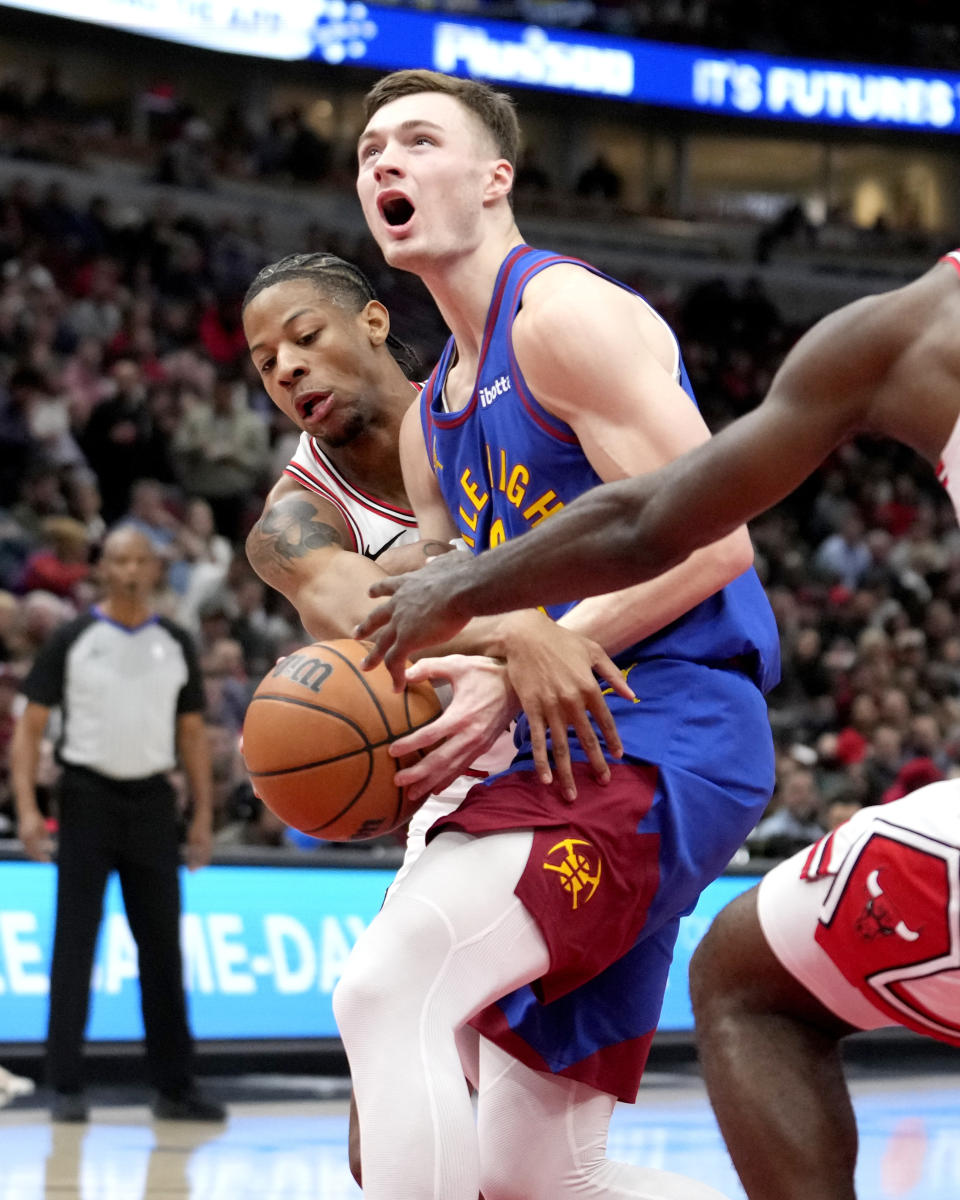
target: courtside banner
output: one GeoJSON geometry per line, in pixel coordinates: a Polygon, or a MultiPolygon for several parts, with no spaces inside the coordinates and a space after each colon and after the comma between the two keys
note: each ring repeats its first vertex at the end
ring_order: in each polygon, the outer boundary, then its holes
{"type": "MultiPolygon", "coordinates": [[[[182,872],[183,906],[181,937],[192,1028],[199,1039],[336,1038],[330,997],[355,940],[377,913],[394,872],[389,870],[213,865],[195,874],[182,872]]],[[[0,1042],[41,1042],[45,1036],[55,905],[55,868],[48,864],[4,860],[0,864],[0,1042]]],[[[117,879],[110,879],[96,955],[88,1036],[91,1040],[122,1041],[142,1038],[136,947],[124,914],[117,879]]],[[[726,876],[708,887],[693,913],[683,921],[668,985],[661,1028],[681,1031],[693,1028],[686,980],[690,955],[718,910],[756,879],[726,876]]]]}
{"type": "Polygon", "coordinates": [[[427,13],[344,0],[300,0],[296,3],[237,3],[232,0],[83,0],[17,0],[2,6],[74,19],[219,51],[284,60],[311,59],[332,66],[347,64],[375,69],[429,68],[508,86],[519,86],[675,108],[781,121],[937,132],[960,132],[960,73],[819,61],[664,44],[582,32],[427,13]]]}

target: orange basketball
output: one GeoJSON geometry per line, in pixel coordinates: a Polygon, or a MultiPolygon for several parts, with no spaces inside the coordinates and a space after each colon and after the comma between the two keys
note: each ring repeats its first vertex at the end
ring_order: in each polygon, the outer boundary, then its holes
{"type": "Polygon", "coordinates": [[[434,689],[427,682],[409,686],[401,694],[393,691],[390,675],[382,665],[366,673],[359,665],[370,644],[344,639],[311,644],[279,661],[261,681],[248,706],[243,729],[243,754],[255,793],[288,825],[321,839],[339,842],[375,838],[405,823],[418,808],[392,780],[396,771],[418,760],[418,753],[397,760],[387,750],[393,740],[432,721],[442,710],[434,689]]]}

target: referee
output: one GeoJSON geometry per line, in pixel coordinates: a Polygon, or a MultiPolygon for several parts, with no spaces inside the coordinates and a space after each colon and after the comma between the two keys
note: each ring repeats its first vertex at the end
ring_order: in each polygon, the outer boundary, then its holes
{"type": "Polygon", "coordinates": [[[212,842],[211,774],[203,713],[204,693],[196,656],[187,633],[154,612],[151,603],[160,565],[149,538],[134,527],[120,527],[106,537],[99,568],[103,602],[57,630],[39,652],[22,688],[28,702],[18,721],[11,745],[11,771],[18,817],[18,834],[30,858],[49,862],[51,850],[35,787],[40,746],[52,707],[61,708],[62,728],[56,755],[63,769],[59,785],[58,885],[47,1038],[47,1069],[54,1121],[85,1121],[89,1112],[82,1088],[82,1053],[94,953],[108,875],[117,870],[129,924],[137,945],[147,1060],[156,1095],[155,1118],[223,1121],[226,1111],[197,1093],[193,1076],[193,1046],[187,1018],[179,934],[179,853],[175,793],[167,777],[179,756],[189,780],[195,810],[187,841],[187,862],[192,870],[209,862],[212,842]]]}

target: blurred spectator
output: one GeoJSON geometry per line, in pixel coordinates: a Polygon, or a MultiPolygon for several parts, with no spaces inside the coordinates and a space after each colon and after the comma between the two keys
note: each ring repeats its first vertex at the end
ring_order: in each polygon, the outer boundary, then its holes
{"type": "Polygon", "coordinates": [[[31,387],[27,402],[28,421],[35,448],[35,453],[52,467],[61,470],[85,465],[84,457],[72,434],[70,405],[67,395],[55,391],[48,375],[39,371],[34,371],[35,384],[31,387]]]}
{"type": "Polygon", "coordinates": [[[873,730],[865,763],[865,770],[874,802],[878,802],[886,791],[893,785],[904,762],[903,738],[899,729],[881,722],[873,730]]]}
{"type": "Polygon", "coordinates": [[[586,200],[599,200],[611,203],[618,201],[624,188],[622,178],[601,151],[595,158],[590,165],[581,172],[576,181],[575,191],[577,196],[586,200]]]}
{"type": "Polygon", "coordinates": [[[836,582],[851,590],[856,589],[872,563],[872,557],[865,539],[865,527],[862,519],[856,512],[847,512],[838,531],[826,537],[814,553],[814,565],[824,578],[831,582],[836,582]]]}
{"type": "Polygon", "coordinates": [[[177,134],[162,150],[153,176],[154,182],[192,189],[209,190],[214,184],[214,162],[211,142],[212,131],[208,123],[201,117],[194,115],[184,121],[177,134]]]}
{"type": "Polygon", "coordinates": [[[863,807],[859,800],[849,794],[844,794],[836,797],[826,805],[824,820],[824,827],[827,832],[832,832],[848,820],[863,807]]]}
{"type": "Polygon", "coordinates": [[[8,507],[15,501],[32,462],[39,459],[39,449],[30,420],[30,407],[39,389],[46,385],[41,374],[33,370],[21,368],[9,377],[5,390],[0,391],[0,453],[5,468],[0,473],[0,506],[8,507]]]}
{"type": "Polygon", "coordinates": [[[11,640],[11,661],[15,668],[25,671],[32,663],[38,650],[59,626],[76,615],[76,609],[67,601],[46,590],[35,590],[26,594],[22,599],[19,610],[19,619],[11,640]]]}
{"type": "Polygon", "coordinates": [[[883,793],[882,802],[887,803],[900,799],[919,788],[944,779],[944,775],[930,758],[923,757],[915,757],[906,762],[899,772],[893,785],[883,793]]]}
{"type": "Polygon", "coordinates": [[[240,319],[240,296],[236,293],[219,297],[205,309],[200,318],[198,330],[203,347],[210,360],[226,371],[221,378],[229,378],[230,373],[247,357],[247,346],[240,319]]]}
{"type": "Polygon", "coordinates": [[[208,711],[214,723],[224,725],[239,734],[254,687],[248,677],[242,647],[236,640],[228,637],[217,638],[203,656],[202,664],[208,711]]]}
{"type": "Polygon", "coordinates": [[[549,194],[552,188],[552,180],[538,160],[535,149],[527,145],[523,150],[518,163],[514,181],[514,192],[518,200],[539,199],[549,194]]]}
{"type": "Polygon", "coordinates": [[[82,428],[86,425],[93,411],[99,403],[110,395],[111,390],[104,368],[104,344],[99,338],[89,335],[79,339],[73,354],[67,360],[61,374],[61,385],[66,395],[72,426],[82,428]]]}
{"type": "Polygon", "coordinates": [[[38,542],[42,534],[43,523],[49,516],[66,515],[67,507],[61,488],[59,474],[40,458],[34,460],[25,473],[17,500],[10,509],[10,514],[24,534],[34,542],[38,542]]]}
{"type": "Polygon", "coordinates": [[[244,518],[249,509],[251,497],[264,482],[269,462],[269,449],[266,418],[248,407],[245,387],[236,375],[228,373],[217,380],[210,399],[195,398],[188,406],[174,440],[182,484],[188,492],[206,499],[212,508],[218,532],[234,541],[245,535],[244,518]]]}
{"type": "Polygon", "coordinates": [[[766,227],[757,238],[756,247],[756,261],[760,264],[770,263],[774,250],[782,243],[811,249],[816,243],[817,229],[808,218],[801,203],[796,202],[787,205],[781,214],[766,227]]]}
{"type": "Polygon", "coordinates": [[[329,144],[307,123],[299,109],[292,109],[288,115],[289,124],[286,159],[283,165],[294,179],[300,182],[315,183],[323,179],[329,173],[331,156],[329,144]]]}
{"type": "Polygon", "coordinates": [[[762,820],[746,840],[751,854],[763,856],[787,856],[818,839],[824,832],[821,814],[822,800],[813,771],[809,767],[795,766],[780,781],[774,796],[774,811],[762,820]]]}
{"type": "Polygon", "coordinates": [[[76,338],[92,337],[104,344],[113,338],[120,328],[125,300],[121,283],[121,272],[118,261],[105,256],[96,259],[84,266],[77,276],[75,284],[80,297],[68,308],[67,321],[76,338]]]}
{"type": "Polygon", "coordinates": [[[216,845],[250,844],[255,838],[251,835],[251,828],[259,803],[255,797],[240,753],[237,732],[233,726],[208,718],[207,728],[213,783],[213,818],[214,840],[216,845]]]}
{"type": "Polygon", "coordinates": [[[902,688],[896,687],[891,687],[883,690],[879,700],[879,719],[892,725],[901,732],[904,738],[908,737],[911,715],[911,707],[909,698],[902,688]]]}
{"type": "Polygon", "coordinates": [[[279,614],[268,612],[266,607],[267,589],[262,580],[251,572],[245,570],[232,589],[236,604],[236,613],[231,622],[231,635],[243,646],[244,658],[254,679],[259,680],[274,663],[279,655],[294,642],[298,644],[306,640],[298,618],[293,611],[293,620],[287,620],[279,614]]]}
{"type": "Polygon", "coordinates": [[[85,528],[89,544],[93,547],[99,546],[106,532],[106,524],[102,515],[102,501],[98,482],[95,474],[89,468],[83,467],[70,472],[67,476],[65,483],[66,498],[69,514],[81,523],[85,528]]]}
{"type": "Polygon", "coordinates": [[[80,522],[69,516],[46,517],[42,524],[42,546],[28,557],[19,585],[20,592],[45,590],[55,595],[76,601],[78,584],[90,577],[89,542],[86,527],[80,522]]]}
{"type": "Polygon", "coordinates": [[[164,564],[168,565],[176,558],[176,549],[181,533],[181,524],[168,505],[166,488],[156,480],[144,478],[136,481],[131,487],[129,508],[122,516],[118,524],[133,526],[148,537],[154,550],[164,564]]]}
{"type": "Polygon", "coordinates": [[[233,546],[229,540],[216,532],[212,509],[206,500],[195,496],[188,501],[183,523],[177,529],[176,545],[173,550],[174,559],[169,574],[171,586],[181,597],[178,610],[178,620],[194,633],[198,628],[200,607],[223,586],[234,555],[233,546]]]}
{"type": "Polygon", "coordinates": [[[942,730],[937,717],[932,713],[916,713],[911,717],[907,746],[910,755],[928,760],[933,763],[943,776],[950,768],[950,758],[944,746],[942,730]]]}
{"type": "Polygon", "coordinates": [[[918,506],[920,497],[915,480],[909,475],[900,473],[894,479],[891,497],[879,504],[874,511],[873,520],[890,534],[892,538],[900,538],[908,532],[917,516],[918,506]]]}
{"type": "Polygon", "coordinates": [[[124,514],[130,502],[131,487],[136,479],[154,476],[155,463],[153,422],[147,403],[147,392],[139,365],[133,359],[120,359],[110,368],[113,394],[95,408],[80,438],[82,448],[100,483],[103,516],[109,526],[124,514]]]}
{"type": "Polygon", "coordinates": [[[15,832],[15,817],[10,777],[9,747],[16,721],[15,704],[21,681],[20,674],[7,664],[0,664],[0,838],[13,837],[15,832]]]}

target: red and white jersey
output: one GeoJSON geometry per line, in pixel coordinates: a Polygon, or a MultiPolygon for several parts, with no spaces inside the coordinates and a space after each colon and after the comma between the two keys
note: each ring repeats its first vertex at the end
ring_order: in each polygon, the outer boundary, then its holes
{"type": "Polygon", "coordinates": [[[771,871],[761,884],[758,911],[768,943],[786,967],[836,1015],[863,1029],[894,1023],[960,1046],[960,780],[946,780],[917,790],[897,802],[865,808],[833,832],[771,871]]]}
{"type": "Polygon", "coordinates": [[[413,543],[419,539],[413,511],[389,504],[346,480],[313,437],[303,431],[300,437],[296,451],[284,470],[285,474],[296,480],[300,485],[332,503],[341,513],[353,539],[353,546],[347,547],[374,560],[391,547],[413,543]]]}

